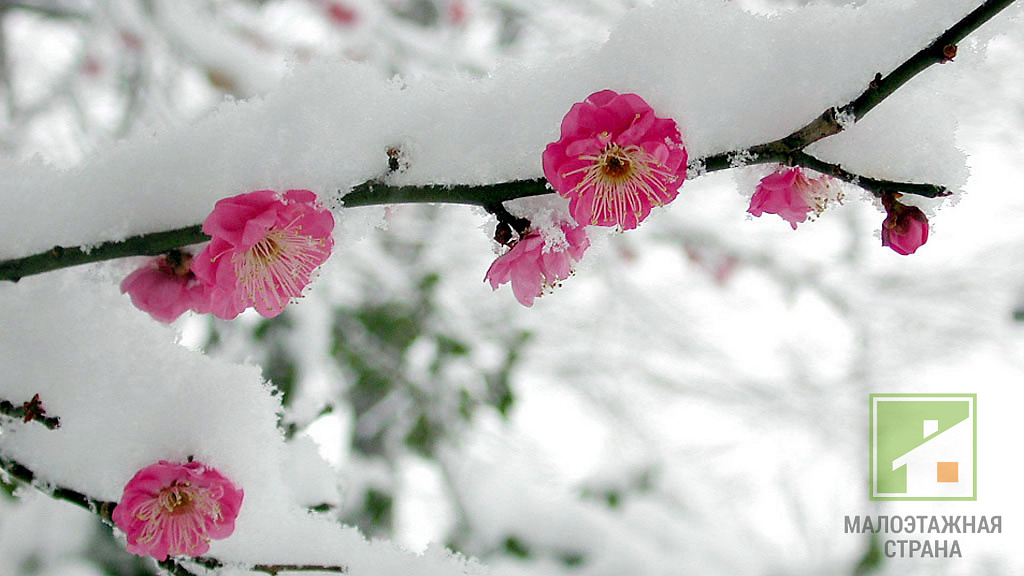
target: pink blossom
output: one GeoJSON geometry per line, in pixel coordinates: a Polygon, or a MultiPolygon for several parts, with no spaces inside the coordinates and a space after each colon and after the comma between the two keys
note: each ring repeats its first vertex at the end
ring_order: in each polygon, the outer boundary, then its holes
{"type": "Polygon", "coordinates": [[[332,231],[335,223],[331,213],[318,205],[314,193],[307,190],[290,190],[281,195],[269,190],[261,190],[220,200],[203,225],[203,231],[213,239],[196,258],[192,268],[198,278],[210,288],[210,312],[221,318],[232,319],[249,306],[265,317],[274,317],[282,312],[291,299],[301,297],[303,289],[308,285],[314,272],[330,255],[333,246],[332,231]]]}
{"type": "Polygon", "coordinates": [[[751,200],[748,212],[753,215],[759,217],[764,213],[776,214],[790,223],[793,229],[797,229],[797,224],[806,221],[809,213],[813,212],[815,217],[821,214],[833,201],[841,203],[843,195],[840,189],[832,183],[832,178],[824,175],[817,178],[808,178],[801,167],[780,167],[777,171],[763,178],[757,187],[751,200]]]}
{"type": "Polygon", "coordinates": [[[156,320],[167,323],[173,322],[189,309],[204,313],[208,307],[208,297],[204,286],[195,276],[190,267],[192,256],[179,250],[150,259],[147,263],[126,277],[120,284],[121,293],[127,293],[136,307],[148,313],[156,320]]]}
{"type": "Polygon", "coordinates": [[[200,556],[208,551],[210,540],[227,538],[234,530],[234,525],[245,493],[217,471],[198,462],[189,462],[182,464],[161,461],[137,472],[126,485],[120,502],[113,511],[112,518],[117,527],[127,535],[129,552],[142,556],[148,555],[162,562],[170,555],[200,556]]]}
{"type": "Polygon", "coordinates": [[[337,25],[346,26],[350,26],[356,23],[358,19],[358,13],[350,6],[347,3],[339,1],[328,1],[326,4],[326,11],[331,22],[337,25]]]}
{"type": "Polygon", "coordinates": [[[468,8],[464,0],[451,0],[447,3],[446,12],[448,21],[453,25],[458,26],[464,24],[467,18],[468,8]]]}
{"type": "Polygon", "coordinates": [[[927,242],[929,231],[929,224],[926,216],[919,208],[902,204],[895,199],[899,195],[890,194],[884,194],[881,201],[887,212],[887,216],[883,222],[881,234],[882,245],[890,248],[899,254],[904,255],[913,254],[921,246],[927,242]]]}
{"type": "Polygon", "coordinates": [[[648,216],[653,206],[661,206],[674,200],[685,178],[687,155],[676,121],[657,117],[651,107],[637,94],[619,94],[609,89],[591,94],[585,101],[574,104],[562,121],[560,140],[548,145],[543,154],[543,169],[548,180],[559,193],[570,200],[570,213],[576,221],[586,225],[617,226],[626,230],[634,228],[648,216]]]}
{"type": "Polygon", "coordinates": [[[485,281],[489,281],[494,291],[502,284],[511,282],[514,295],[521,304],[528,307],[532,306],[535,298],[541,295],[546,287],[553,287],[571,275],[573,264],[579,261],[590,244],[584,226],[571,226],[565,223],[561,227],[565,237],[565,243],[549,243],[539,231],[528,231],[514,244],[510,250],[496,259],[485,274],[485,281]]]}

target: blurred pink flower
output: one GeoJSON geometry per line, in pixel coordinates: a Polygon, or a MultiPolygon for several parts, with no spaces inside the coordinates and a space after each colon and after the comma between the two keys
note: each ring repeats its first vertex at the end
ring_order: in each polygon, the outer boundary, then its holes
{"type": "Polygon", "coordinates": [[[138,308],[148,313],[156,320],[167,323],[173,322],[189,309],[204,313],[208,307],[208,298],[205,288],[190,269],[192,255],[179,251],[173,252],[150,259],[147,263],[124,278],[120,285],[121,292],[129,295],[133,304],[138,308]]]}
{"type": "Polygon", "coordinates": [[[333,24],[343,26],[351,26],[358,22],[358,14],[350,5],[345,2],[335,0],[333,1],[328,1],[325,6],[328,17],[333,24]]]}
{"type": "Polygon", "coordinates": [[[507,252],[496,259],[485,274],[485,281],[489,281],[494,291],[499,285],[510,282],[515,296],[520,303],[531,308],[536,297],[542,295],[545,288],[552,288],[571,275],[573,264],[581,259],[590,242],[583,226],[572,226],[564,223],[561,228],[565,236],[565,243],[561,245],[549,245],[539,231],[529,231],[507,252]]]}
{"type": "Polygon", "coordinates": [[[625,230],[634,228],[649,215],[652,207],[664,205],[674,200],[686,176],[687,154],[675,120],[656,117],[654,111],[639,95],[604,90],[590,95],[584,102],[575,103],[561,123],[561,139],[548,145],[543,154],[543,169],[548,180],[559,193],[570,200],[570,213],[576,221],[584,225],[618,226],[625,230]]]}
{"type": "Polygon", "coordinates": [[[189,462],[182,464],[161,461],[137,472],[126,485],[120,502],[113,511],[112,518],[117,527],[127,535],[129,553],[151,557],[161,561],[172,555],[200,556],[208,551],[210,539],[224,539],[231,535],[245,493],[217,471],[198,462],[189,462]]]}
{"type": "Polygon", "coordinates": [[[905,255],[913,254],[921,246],[927,242],[929,231],[929,224],[926,216],[919,208],[902,204],[895,199],[898,195],[887,193],[882,196],[882,203],[888,213],[882,225],[881,237],[883,246],[889,247],[899,254],[905,255]]]}
{"type": "Polygon", "coordinates": [[[797,229],[797,224],[806,221],[810,212],[814,213],[812,219],[820,214],[833,202],[841,203],[843,196],[842,191],[833,182],[831,177],[824,175],[817,178],[808,178],[801,167],[780,167],[777,171],[763,178],[752,196],[748,212],[753,215],[759,217],[764,213],[776,214],[790,223],[793,229],[797,229]]]}
{"type": "Polygon", "coordinates": [[[203,225],[203,231],[213,239],[196,257],[192,268],[197,277],[209,287],[210,301],[209,311],[220,318],[231,319],[250,306],[265,317],[274,317],[282,312],[291,299],[301,297],[303,289],[308,285],[314,272],[330,255],[333,245],[332,231],[334,226],[333,215],[317,204],[315,194],[307,190],[290,190],[281,195],[269,190],[261,190],[220,200],[203,225]]]}

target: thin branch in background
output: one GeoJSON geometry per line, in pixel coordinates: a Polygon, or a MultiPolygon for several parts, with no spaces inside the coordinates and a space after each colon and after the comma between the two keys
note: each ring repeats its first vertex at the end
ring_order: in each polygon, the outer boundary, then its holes
{"type": "Polygon", "coordinates": [[[74,10],[67,6],[64,6],[59,3],[44,3],[15,0],[3,0],[4,9],[17,9],[38,14],[50,18],[72,20],[89,20],[88,14],[74,10]]]}
{"type": "MultiPolygon", "coordinates": [[[[939,185],[881,180],[849,172],[838,165],[825,162],[803,152],[808,145],[838,133],[861,118],[912,78],[928,67],[952,59],[957,43],[1016,0],[988,0],[887,75],[877,74],[862,94],[844,106],[828,109],[817,118],[784,138],[750,147],[707,156],[690,162],[690,171],[696,175],[752,164],[778,163],[805,166],[860,186],[878,195],[884,192],[911,194],[929,197],[942,197],[951,192],[939,185]]],[[[451,203],[493,207],[509,200],[552,193],[546,181],[542,178],[482,185],[392,185],[375,180],[360,184],[341,196],[341,203],[346,207],[354,207],[402,203],[451,203]]],[[[82,264],[136,255],[155,255],[183,246],[209,240],[197,225],[179,229],[138,235],[119,242],[105,242],[95,247],[59,247],[24,258],[0,261],[0,280],[17,281],[22,277],[82,264]]]]}

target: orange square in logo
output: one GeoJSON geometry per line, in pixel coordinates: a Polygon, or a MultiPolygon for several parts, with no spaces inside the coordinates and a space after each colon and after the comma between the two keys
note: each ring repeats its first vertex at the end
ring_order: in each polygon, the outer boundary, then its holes
{"type": "Polygon", "coordinates": [[[937,482],[958,483],[958,462],[937,462],[937,482]]]}

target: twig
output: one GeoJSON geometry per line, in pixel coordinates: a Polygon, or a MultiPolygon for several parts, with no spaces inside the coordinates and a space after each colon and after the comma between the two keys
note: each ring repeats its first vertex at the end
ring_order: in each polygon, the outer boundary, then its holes
{"type": "Polygon", "coordinates": [[[838,165],[823,161],[802,151],[794,154],[792,163],[812,169],[858,186],[880,197],[885,193],[897,192],[932,198],[947,196],[952,193],[948,188],[939,185],[901,182],[871,178],[849,172],[838,165]]]}
{"type": "Polygon", "coordinates": [[[482,185],[452,185],[394,186],[377,181],[366,182],[357,186],[343,196],[342,200],[345,207],[355,207],[399,203],[445,203],[486,206],[518,198],[547,194],[552,192],[543,178],[482,185]]]}
{"type": "MultiPolygon", "coordinates": [[[[16,461],[0,457],[0,469],[7,473],[10,477],[34,487],[55,499],[67,501],[98,515],[108,525],[113,525],[112,514],[117,503],[96,499],[76,490],[60,486],[49,485],[38,480],[35,474],[32,470],[16,461]]],[[[249,570],[262,572],[274,575],[287,572],[321,571],[326,572],[347,573],[347,566],[337,565],[285,564],[257,564],[248,567],[249,570]]],[[[192,562],[209,569],[216,569],[228,566],[223,561],[209,557],[187,558],[172,558],[157,563],[160,567],[176,576],[197,576],[186,568],[181,562],[192,562]]]]}
{"type": "MultiPolygon", "coordinates": [[[[332,572],[344,574],[348,572],[348,567],[341,565],[288,564],[257,564],[248,566],[243,563],[238,566],[247,570],[267,573],[275,576],[280,573],[287,572],[306,572],[313,571],[332,572]]],[[[214,570],[226,567],[228,565],[219,559],[207,557],[185,559],[195,563],[208,569],[214,570]]]]}
{"type": "MultiPolygon", "coordinates": [[[[939,185],[882,180],[856,174],[807,154],[804,150],[810,144],[840,132],[848,125],[856,122],[920,72],[931,66],[952,59],[957,43],[1016,0],[987,0],[925,47],[884,77],[878,73],[862,94],[846,105],[829,109],[809,123],[783,138],[741,150],[734,150],[699,158],[690,163],[691,170],[697,174],[733,168],[737,157],[743,158],[744,165],[774,163],[804,166],[860,186],[878,195],[886,191],[933,197],[949,195],[949,190],[939,185]]],[[[345,208],[398,203],[451,203],[494,207],[507,200],[552,193],[544,178],[482,185],[452,185],[396,186],[373,180],[358,185],[341,198],[345,208]]],[[[106,242],[94,247],[59,247],[24,258],[0,261],[0,280],[17,281],[22,277],[76,265],[135,255],[155,255],[183,246],[208,240],[199,225],[174,230],[137,235],[120,242],[106,242]]]]}
{"type": "Polygon", "coordinates": [[[249,568],[254,571],[263,572],[274,575],[284,572],[321,571],[328,572],[347,573],[347,567],[338,565],[299,565],[277,564],[273,565],[259,564],[249,568]]]}
{"type": "Polygon", "coordinates": [[[164,560],[157,562],[157,565],[162,569],[166,571],[173,576],[198,576],[197,574],[189,570],[180,563],[176,558],[169,557],[164,560]]]}
{"type": "Polygon", "coordinates": [[[33,486],[55,499],[67,501],[98,515],[106,523],[112,526],[112,514],[117,503],[96,499],[76,490],[60,486],[53,486],[39,481],[32,470],[16,461],[0,457],[0,469],[4,470],[12,477],[20,481],[33,486]]]}
{"type": "Polygon", "coordinates": [[[3,0],[4,8],[17,9],[37,13],[46,17],[57,19],[82,20],[84,21],[89,19],[88,14],[70,9],[63,6],[38,3],[15,0],[3,0]]]}
{"type": "Polygon", "coordinates": [[[137,235],[121,241],[108,241],[93,247],[66,247],[56,246],[47,251],[23,258],[0,261],[0,280],[18,281],[22,277],[78,265],[137,255],[158,255],[183,246],[208,241],[209,237],[202,232],[200,224],[173,230],[137,235]]]}
{"type": "Polygon", "coordinates": [[[9,417],[22,419],[23,422],[35,421],[52,430],[60,427],[60,421],[59,417],[55,417],[45,416],[46,411],[43,407],[40,399],[39,394],[35,394],[31,400],[24,402],[21,406],[17,406],[9,401],[0,399],[0,413],[9,417]]]}
{"type": "MultiPolygon", "coordinates": [[[[753,146],[745,150],[722,153],[700,159],[700,163],[707,172],[732,167],[732,159],[737,152],[742,152],[753,158],[747,164],[778,162],[788,164],[801,164],[794,156],[809,145],[822,139],[837,134],[861,119],[871,110],[891,95],[915,76],[933,65],[951,61],[956,53],[956,45],[979,27],[1016,0],[987,0],[947,30],[924,48],[920,50],[884,77],[879,73],[868,84],[867,88],[854,100],[840,107],[829,108],[811,122],[781,139],[753,146]]],[[[886,191],[897,191],[915,194],[913,189],[900,190],[890,188],[886,191]]]]}

